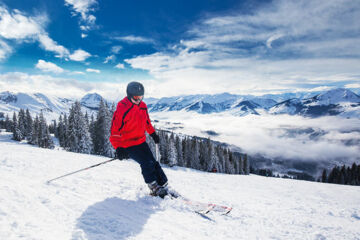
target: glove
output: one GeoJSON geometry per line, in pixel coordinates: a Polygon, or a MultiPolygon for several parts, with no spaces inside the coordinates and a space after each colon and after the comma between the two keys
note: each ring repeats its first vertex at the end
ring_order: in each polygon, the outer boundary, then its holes
{"type": "Polygon", "coordinates": [[[154,133],[153,133],[150,135],[156,144],[158,144],[160,142],[160,138],[159,137],[156,133],[155,131],[154,133]]]}
{"type": "Polygon", "coordinates": [[[129,158],[128,154],[125,149],[126,148],[118,147],[116,150],[116,157],[120,160],[126,159],[129,158]]]}

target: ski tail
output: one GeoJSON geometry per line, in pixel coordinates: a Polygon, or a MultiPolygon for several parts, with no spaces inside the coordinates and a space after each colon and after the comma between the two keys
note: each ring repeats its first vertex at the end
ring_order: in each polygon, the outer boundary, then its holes
{"type": "Polygon", "coordinates": [[[202,214],[206,214],[212,211],[220,213],[224,215],[225,215],[229,214],[232,210],[234,208],[227,206],[210,203],[205,203],[197,201],[194,201],[183,196],[174,190],[170,188],[168,188],[168,195],[173,199],[178,199],[182,201],[185,204],[189,206],[197,213],[202,214]]]}

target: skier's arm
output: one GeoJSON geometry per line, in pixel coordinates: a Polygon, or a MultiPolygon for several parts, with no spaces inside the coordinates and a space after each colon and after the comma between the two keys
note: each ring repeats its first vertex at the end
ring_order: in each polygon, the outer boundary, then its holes
{"type": "Polygon", "coordinates": [[[121,128],[123,127],[124,115],[126,111],[126,107],[120,101],[115,112],[114,113],[112,120],[111,127],[111,136],[119,136],[120,134],[121,128]]]}
{"type": "Polygon", "coordinates": [[[146,130],[148,133],[150,135],[155,132],[155,130],[151,123],[151,121],[148,113],[147,106],[146,109],[146,117],[147,115],[146,124],[146,130]]]}

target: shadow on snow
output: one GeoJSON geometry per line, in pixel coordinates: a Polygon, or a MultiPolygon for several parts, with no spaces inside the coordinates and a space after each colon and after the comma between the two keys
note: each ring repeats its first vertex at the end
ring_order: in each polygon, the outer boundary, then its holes
{"type": "Polygon", "coordinates": [[[125,239],[131,236],[133,237],[140,233],[150,216],[157,211],[157,207],[159,204],[154,201],[149,201],[145,198],[141,198],[135,201],[122,199],[115,197],[111,197],[88,207],[78,219],[75,230],[72,237],[73,240],[87,239],[90,240],[114,240],[125,239]]]}

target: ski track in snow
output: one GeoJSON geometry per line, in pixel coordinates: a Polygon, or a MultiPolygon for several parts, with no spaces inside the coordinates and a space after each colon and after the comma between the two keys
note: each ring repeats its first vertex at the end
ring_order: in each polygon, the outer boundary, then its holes
{"type": "Polygon", "coordinates": [[[234,210],[227,216],[222,216],[216,213],[209,213],[210,221],[194,213],[189,207],[176,200],[155,198],[150,196],[141,176],[139,167],[133,160],[116,161],[46,184],[46,180],[107,160],[103,157],[72,153],[60,150],[42,149],[22,143],[11,141],[9,133],[0,133],[0,239],[8,240],[19,239],[42,239],[46,240],[57,239],[86,240],[151,239],[308,239],[360,239],[360,188],[356,186],[346,186],[285,179],[269,178],[252,175],[246,176],[208,173],[177,167],[164,169],[169,178],[170,185],[185,196],[193,200],[231,206],[234,210]]]}

